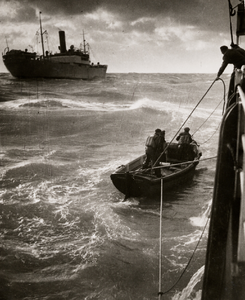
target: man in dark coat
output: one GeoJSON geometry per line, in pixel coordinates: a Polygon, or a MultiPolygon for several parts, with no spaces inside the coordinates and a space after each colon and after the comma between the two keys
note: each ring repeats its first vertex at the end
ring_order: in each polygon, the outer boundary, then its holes
{"type": "Polygon", "coordinates": [[[241,48],[239,49],[235,47],[229,50],[227,46],[221,46],[220,49],[223,55],[223,62],[217,74],[217,78],[215,79],[218,79],[224,71],[228,64],[233,64],[235,68],[239,69],[243,66],[241,65],[245,65],[245,56],[241,50],[241,48]]]}
{"type": "MultiPolygon", "coordinates": [[[[158,167],[160,161],[166,161],[166,153],[162,153],[166,146],[165,135],[165,130],[159,132],[158,138],[157,136],[155,143],[156,141],[156,148],[154,161],[155,167],[158,167]]],[[[156,168],[155,171],[155,173],[157,177],[161,177],[161,170],[160,168],[156,168]]]]}
{"type": "Polygon", "coordinates": [[[156,159],[156,153],[157,149],[159,146],[159,138],[161,133],[161,129],[156,129],[155,132],[154,136],[150,136],[147,138],[145,146],[146,146],[145,152],[146,154],[146,159],[143,164],[143,168],[147,168],[152,167],[156,159]]]}
{"type": "Polygon", "coordinates": [[[184,127],[184,132],[181,132],[178,137],[177,135],[176,141],[177,140],[179,145],[178,147],[179,157],[180,160],[188,160],[189,155],[190,144],[193,140],[191,134],[189,133],[190,129],[191,128],[187,127],[185,129],[184,127]]]}
{"type": "Polygon", "coordinates": [[[165,134],[165,130],[161,131],[161,132],[156,140],[156,148],[155,157],[155,161],[159,159],[159,161],[165,161],[165,159],[164,159],[166,155],[165,152],[163,155],[162,153],[166,146],[165,134]]]}
{"type": "Polygon", "coordinates": [[[193,140],[191,134],[189,133],[190,129],[191,128],[188,127],[184,128],[184,132],[182,132],[178,135],[180,136],[177,136],[176,140],[177,140],[179,144],[190,144],[193,140]]]}

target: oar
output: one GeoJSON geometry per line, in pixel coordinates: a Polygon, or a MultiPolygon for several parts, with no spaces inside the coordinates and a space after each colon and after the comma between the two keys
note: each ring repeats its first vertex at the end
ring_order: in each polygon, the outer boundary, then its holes
{"type": "MultiPolygon", "coordinates": [[[[211,157],[203,159],[198,160],[198,159],[190,161],[187,161],[179,163],[175,163],[167,165],[154,167],[146,169],[141,169],[134,171],[127,171],[131,174],[142,173],[149,171],[147,170],[152,170],[161,168],[162,169],[172,167],[179,166],[187,164],[189,164],[193,163],[198,162],[200,163],[204,161],[214,159],[218,157],[216,156],[212,156],[214,157],[211,157]]],[[[120,174],[125,174],[125,172],[121,172],[123,173],[117,173],[120,174]]]]}

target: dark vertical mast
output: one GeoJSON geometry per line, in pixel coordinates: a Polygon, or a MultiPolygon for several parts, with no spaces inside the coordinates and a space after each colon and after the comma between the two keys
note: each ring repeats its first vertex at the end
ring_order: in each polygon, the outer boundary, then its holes
{"type": "Polygon", "coordinates": [[[237,44],[239,44],[239,37],[245,35],[245,5],[243,0],[237,7],[238,7],[237,12],[237,29],[236,33],[237,39],[237,44]]]}
{"type": "Polygon", "coordinates": [[[41,12],[39,12],[40,25],[40,29],[41,39],[42,46],[43,58],[44,56],[44,47],[43,36],[42,27],[41,16],[41,12]]]}
{"type": "Polygon", "coordinates": [[[229,13],[230,27],[231,43],[232,44],[234,44],[233,39],[233,35],[232,26],[231,17],[235,15],[235,13],[234,9],[231,4],[230,0],[228,0],[229,9],[229,13]]]}
{"type": "Polygon", "coordinates": [[[85,55],[86,52],[86,44],[84,30],[83,32],[83,49],[84,47],[83,51],[85,55]]]}

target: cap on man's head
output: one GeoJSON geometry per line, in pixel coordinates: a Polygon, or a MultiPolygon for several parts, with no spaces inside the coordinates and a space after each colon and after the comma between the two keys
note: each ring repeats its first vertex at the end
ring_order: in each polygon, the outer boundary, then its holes
{"type": "Polygon", "coordinates": [[[226,51],[227,49],[228,51],[228,47],[224,45],[225,46],[221,46],[220,49],[222,53],[226,51]]]}
{"type": "Polygon", "coordinates": [[[187,127],[183,129],[185,130],[183,131],[189,132],[191,130],[189,129],[191,128],[187,127]]]}
{"type": "Polygon", "coordinates": [[[155,130],[155,133],[161,132],[161,128],[160,130],[159,128],[155,130]]]}

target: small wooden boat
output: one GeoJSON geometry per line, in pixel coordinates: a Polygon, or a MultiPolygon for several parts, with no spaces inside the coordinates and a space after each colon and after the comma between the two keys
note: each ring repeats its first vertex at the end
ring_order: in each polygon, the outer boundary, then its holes
{"type": "Polygon", "coordinates": [[[196,144],[190,144],[185,151],[184,156],[180,145],[176,143],[167,144],[166,151],[166,155],[163,155],[164,159],[160,159],[158,166],[152,168],[146,169],[142,167],[145,159],[145,155],[142,155],[134,160],[125,165],[119,167],[115,172],[111,174],[111,180],[116,188],[125,195],[125,198],[131,197],[160,195],[161,187],[161,179],[163,179],[164,190],[170,190],[179,186],[193,178],[195,169],[199,162],[201,155],[199,148],[196,144]],[[156,170],[160,170],[160,172],[156,172],[156,170]]]}

